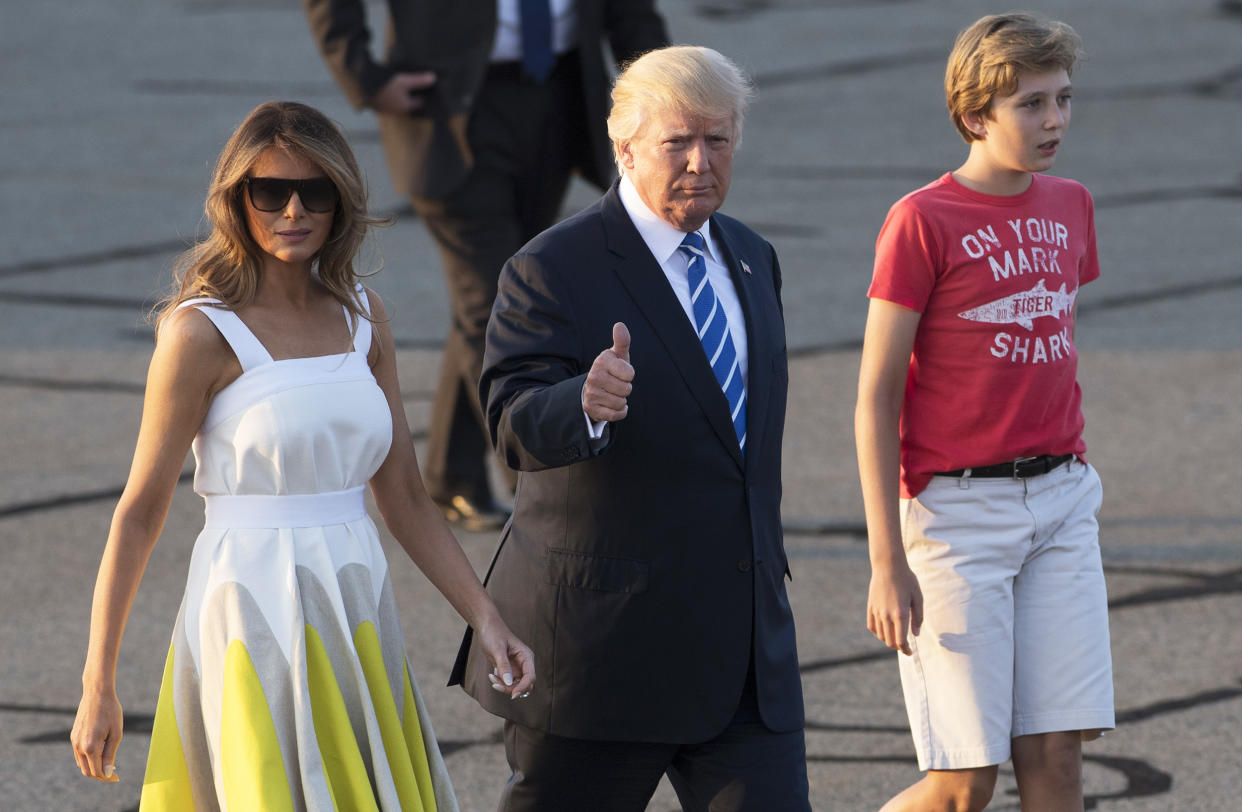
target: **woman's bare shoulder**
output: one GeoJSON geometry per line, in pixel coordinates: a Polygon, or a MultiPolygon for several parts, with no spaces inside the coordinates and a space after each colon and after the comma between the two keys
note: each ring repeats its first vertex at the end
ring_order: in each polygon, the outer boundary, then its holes
{"type": "Polygon", "coordinates": [[[159,325],[157,336],[157,345],[164,342],[181,350],[207,352],[217,349],[229,352],[229,347],[227,342],[208,316],[200,311],[200,307],[188,306],[179,308],[165,318],[159,325]]]}
{"type": "Polygon", "coordinates": [[[217,391],[241,373],[240,365],[227,341],[208,316],[195,307],[182,307],[169,315],[159,326],[154,362],[161,360],[207,384],[211,391],[217,391]]]}
{"type": "Polygon", "coordinates": [[[362,290],[363,295],[367,297],[368,307],[372,319],[379,321],[387,321],[387,316],[383,301],[377,292],[367,286],[363,285],[362,290]]]}

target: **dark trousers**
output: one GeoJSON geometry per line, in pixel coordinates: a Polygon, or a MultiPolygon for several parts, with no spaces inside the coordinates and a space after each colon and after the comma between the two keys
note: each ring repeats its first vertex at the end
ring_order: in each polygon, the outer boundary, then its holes
{"type": "MultiPolygon", "coordinates": [[[[434,498],[445,499],[459,493],[481,502],[490,496],[488,469],[491,447],[478,391],[488,322],[502,266],[523,244],[556,221],[574,164],[575,153],[587,140],[577,54],[562,56],[551,76],[541,84],[525,78],[516,64],[493,66],[473,108],[467,134],[475,162],[465,182],[450,195],[439,199],[412,198],[412,206],[428,227],[439,248],[452,312],[422,470],[427,490],[434,498]]],[[[517,475],[502,465],[511,491],[517,475]]]]}
{"type": "Polygon", "coordinates": [[[750,677],[735,716],[725,730],[710,741],[694,744],[677,744],[594,741],[557,737],[508,721],[504,725],[505,751],[512,773],[498,804],[501,812],[644,812],[663,774],[667,774],[685,812],[810,812],[804,730],[780,733],[769,731],[762,723],[750,677]]]}

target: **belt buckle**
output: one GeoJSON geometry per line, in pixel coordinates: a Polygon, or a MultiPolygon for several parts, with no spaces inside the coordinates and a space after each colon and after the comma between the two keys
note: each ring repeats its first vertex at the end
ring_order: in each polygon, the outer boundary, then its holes
{"type": "Polygon", "coordinates": [[[1040,460],[1040,456],[1028,456],[1014,459],[1012,464],[1013,466],[1012,478],[1019,479],[1027,478],[1035,473],[1024,473],[1022,466],[1026,464],[1040,460]]]}

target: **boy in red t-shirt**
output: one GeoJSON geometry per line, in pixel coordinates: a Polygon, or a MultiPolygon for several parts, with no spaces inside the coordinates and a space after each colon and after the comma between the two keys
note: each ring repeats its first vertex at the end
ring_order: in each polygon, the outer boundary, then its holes
{"type": "Polygon", "coordinates": [[[923,779],[890,800],[883,810],[982,809],[991,799],[1000,763],[1012,757],[1023,809],[1082,810],[1081,743],[1114,726],[1106,596],[1098,543],[1099,478],[1084,455],[1074,322],[1079,287],[1098,276],[1092,201],[1084,186],[1038,173],[1051,169],[1070,120],[1070,74],[1081,53],[1079,38],[1068,25],[1023,13],[986,16],[960,34],[948,61],[945,90],[952,119],[971,149],[961,167],[894,204],[879,235],[860,374],[856,435],[872,567],[866,625],[885,644],[899,651],[903,689],[923,779]]]}

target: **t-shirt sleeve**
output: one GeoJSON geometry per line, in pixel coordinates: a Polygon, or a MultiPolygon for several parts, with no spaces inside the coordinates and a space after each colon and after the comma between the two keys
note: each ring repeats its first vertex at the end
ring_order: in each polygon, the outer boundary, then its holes
{"type": "Polygon", "coordinates": [[[1100,270],[1097,252],[1096,235],[1094,220],[1094,207],[1093,200],[1088,190],[1083,186],[1082,193],[1084,197],[1086,230],[1084,252],[1079,264],[1078,282],[1080,287],[1098,278],[1100,274],[1100,270]]]}
{"type": "Polygon", "coordinates": [[[937,259],[940,255],[939,245],[931,226],[914,205],[903,199],[891,208],[877,239],[873,278],[868,293],[868,297],[886,300],[921,313],[925,308],[936,280],[937,259]]]}

